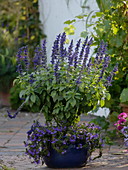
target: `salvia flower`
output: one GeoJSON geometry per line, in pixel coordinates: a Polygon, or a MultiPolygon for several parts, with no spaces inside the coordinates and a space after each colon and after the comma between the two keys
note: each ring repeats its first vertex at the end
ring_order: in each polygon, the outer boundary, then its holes
{"type": "Polygon", "coordinates": [[[79,57],[79,64],[81,64],[81,61],[83,60],[84,50],[85,52],[85,47],[88,41],[88,36],[87,36],[82,46],[79,57]]]}
{"type": "Polygon", "coordinates": [[[82,65],[83,63],[82,67],[85,68],[86,67],[86,63],[87,63],[90,51],[90,47],[93,41],[92,42],[92,37],[88,42],[88,44],[86,41],[87,44],[85,48],[85,53],[83,58],[83,62],[82,65]]]}
{"type": "Polygon", "coordinates": [[[42,43],[42,48],[40,50],[41,60],[41,64],[43,68],[46,68],[47,64],[47,58],[46,45],[46,40],[43,40],[42,43]]]}
{"type": "Polygon", "coordinates": [[[54,44],[52,48],[51,61],[52,64],[54,64],[59,54],[59,48],[60,36],[62,35],[59,34],[54,42],[54,44]]]}
{"type": "Polygon", "coordinates": [[[36,47],[35,51],[35,55],[33,59],[34,67],[35,71],[40,65],[41,67],[41,61],[40,48],[38,47],[36,47]]]}
{"type": "Polygon", "coordinates": [[[81,41],[81,40],[80,38],[76,45],[75,51],[74,64],[74,68],[76,68],[78,64],[78,59],[79,49],[81,41]]]}

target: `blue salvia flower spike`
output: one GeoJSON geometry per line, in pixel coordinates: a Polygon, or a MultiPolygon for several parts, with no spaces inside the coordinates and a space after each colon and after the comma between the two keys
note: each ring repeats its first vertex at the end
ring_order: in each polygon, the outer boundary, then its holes
{"type": "Polygon", "coordinates": [[[68,48],[67,56],[68,58],[69,68],[72,63],[72,61],[73,47],[73,40],[71,40],[71,42],[68,48]]]}
{"type": "Polygon", "coordinates": [[[64,56],[65,58],[64,53],[65,49],[64,51],[64,45],[66,38],[66,33],[65,32],[61,35],[60,42],[60,57],[63,62],[64,60],[64,56]]]}
{"type": "Polygon", "coordinates": [[[46,45],[46,40],[43,40],[42,43],[42,50],[41,51],[42,55],[42,59],[41,63],[44,68],[46,68],[47,62],[47,58],[46,45]]]}
{"type": "Polygon", "coordinates": [[[111,86],[112,84],[111,85],[113,78],[113,77],[118,70],[118,62],[113,69],[108,77],[107,76],[106,86],[111,86]]]}
{"type": "Polygon", "coordinates": [[[85,49],[85,52],[82,65],[82,69],[86,67],[86,64],[88,60],[88,58],[90,51],[90,47],[93,41],[92,38],[88,41],[88,42],[85,49]]]}
{"type": "Polygon", "coordinates": [[[69,59],[69,69],[72,65],[73,67],[73,62],[76,54],[75,51],[69,59]]]}
{"type": "Polygon", "coordinates": [[[70,45],[69,45],[67,54],[70,59],[71,54],[72,56],[73,48],[73,40],[71,40],[70,45]]]}
{"type": "Polygon", "coordinates": [[[59,59],[54,66],[54,74],[56,78],[56,83],[58,81],[59,77],[58,73],[59,63],[59,59]]]}
{"type": "Polygon", "coordinates": [[[75,51],[74,64],[74,68],[76,68],[78,64],[78,59],[79,49],[81,41],[81,40],[80,38],[76,45],[75,51]]]}
{"type": "Polygon", "coordinates": [[[17,55],[17,64],[18,62],[17,67],[17,72],[20,74],[22,74],[23,70],[21,62],[22,58],[22,55],[21,55],[23,51],[23,47],[22,47],[18,50],[17,55]]]}
{"type": "Polygon", "coordinates": [[[59,48],[60,36],[62,35],[59,34],[54,42],[52,49],[52,53],[50,59],[51,57],[51,62],[54,66],[55,63],[55,59],[56,61],[58,54],[59,56],[59,48]]]}
{"type": "Polygon", "coordinates": [[[103,62],[101,71],[100,75],[99,80],[102,79],[104,73],[106,68],[107,68],[110,62],[110,56],[107,56],[107,54],[104,58],[104,62],[103,62]]]}
{"type": "Polygon", "coordinates": [[[40,48],[38,47],[36,47],[35,51],[35,55],[33,59],[34,67],[35,71],[38,67],[39,66],[41,65],[41,59],[40,52],[40,48]]]}
{"type": "Polygon", "coordinates": [[[24,60],[26,71],[27,73],[29,69],[29,65],[28,54],[28,49],[26,45],[24,48],[24,60]]]}
{"type": "Polygon", "coordinates": [[[79,58],[79,62],[78,60],[79,64],[81,64],[82,59],[83,61],[83,56],[85,48],[86,45],[88,40],[88,36],[87,36],[82,46],[82,48],[80,52],[79,58]]]}
{"type": "Polygon", "coordinates": [[[92,59],[90,58],[87,64],[87,66],[88,72],[91,68],[92,62],[92,59]]]}
{"type": "Polygon", "coordinates": [[[103,55],[107,55],[106,54],[107,47],[106,49],[107,45],[107,44],[103,42],[105,41],[101,41],[100,45],[97,51],[97,53],[95,59],[95,63],[100,64],[102,62],[103,56],[103,55]]]}

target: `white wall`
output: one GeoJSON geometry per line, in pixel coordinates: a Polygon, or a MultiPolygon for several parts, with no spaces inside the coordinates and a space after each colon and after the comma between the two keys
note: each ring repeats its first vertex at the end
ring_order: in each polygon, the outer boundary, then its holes
{"type": "MultiPolygon", "coordinates": [[[[67,5],[68,0],[39,0],[40,18],[42,22],[43,26],[43,30],[44,32],[47,36],[47,45],[48,53],[49,55],[49,50],[51,50],[52,44],[56,37],[59,33],[63,32],[64,27],[68,26],[64,24],[65,21],[74,19],[75,16],[82,14],[83,11],[82,10],[81,6],[85,0],[69,0],[69,5],[67,5]]],[[[80,37],[80,33],[85,30],[85,27],[83,23],[82,22],[78,22],[80,23],[75,24],[76,28],[75,35],[70,38],[73,38],[75,40],[79,38],[80,37]]],[[[87,2],[86,6],[88,6],[91,8],[89,9],[85,8],[84,13],[87,14],[93,10],[98,10],[98,7],[96,3],[96,0],[87,0],[87,2]]]]}

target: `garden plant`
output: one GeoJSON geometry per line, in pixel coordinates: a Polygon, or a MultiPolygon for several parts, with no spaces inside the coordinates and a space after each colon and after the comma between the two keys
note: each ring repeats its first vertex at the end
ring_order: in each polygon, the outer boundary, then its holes
{"type": "Polygon", "coordinates": [[[30,65],[29,52],[26,46],[20,48],[17,54],[17,68],[20,75],[14,80],[14,84],[19,85],[21,90],[19,96],[24,101],[13,116],[8,110],[8,116],[14,119],[24,105],[32,107],[34,104],[45,117],[46,124],[42,126],[39,122],[35,122],[27,133],[28,135],[26,142],[25,141],[26,153],[33,158],[36,163],[43,161],[50,167],[59,168],[64,168],[79,167],[85,165],[89,158],[96,149],[99,149],[99,158],[102,154],[102,147],[103,141],[101,135],[101,128],[93,123],[82,124],[79,122],[81,114],[86,113],[97,108],[98,106],[103,107],[105,103],[105,99],[110,99],[110,95],[107,89],[111,84],[113,77],[117,71],[117,64],[110,70],[107,69],[111,59],[106,53],[106,44],[102,41],[98,49],[96,56],[92,57],[89,56],[91,44],[93,43],[93,39],[87,37],[83,42],[80,38],[74,46],[73,39],[68,46],[65,44],[66,38],[65,32],[58,35],[53,45],[51,55],[51,62],[47,63],[46,41],[44,39],[40,48],[39,45],[35,50],[35,55],[31,64],[30,65]],[[61,160],[59,165],[54,158],[56,155],[61,160]],[[83,156],[78,160],[78,154],[82,151],[83,156]],[[70,159],[75,155],[76,155],[75,161],[70,159]],[[69,160],[68,153],[70,155],[73,151],[73,153],[69,160]],[[63,163],[62,158],[67,161],[63,163]],[[31,67],[33,64],[33,71],[31,67]],[[82,158],[85,159],[81,162],[82,158]],[[68,157],[66,160],[65,156],[68,157]]]}

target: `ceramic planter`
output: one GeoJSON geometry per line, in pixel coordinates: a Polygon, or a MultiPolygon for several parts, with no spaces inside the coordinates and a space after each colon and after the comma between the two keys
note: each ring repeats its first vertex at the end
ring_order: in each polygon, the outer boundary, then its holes
{"type": "Polygon", "coordinates": [[[70,146],[65,154],[61,154],[56,151],[56,150],[52,149],[51,148],[50,157],[45,157],[44,160],[45,164],[50,168],[77,168],[85,166],[87,162],[88,156],[89,158],[88,149],[86,148],[78,149],[74,148],[70,148],[70,146]]]}

